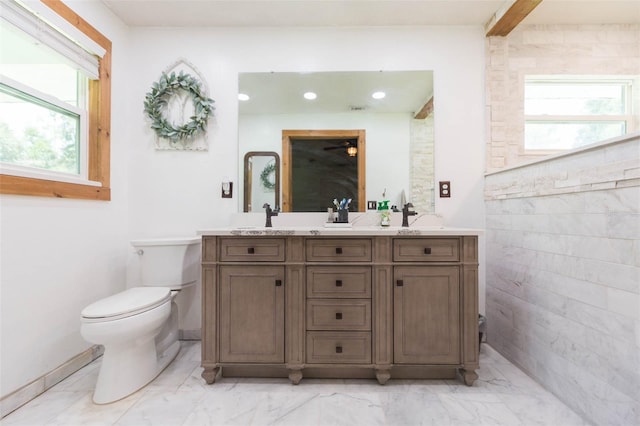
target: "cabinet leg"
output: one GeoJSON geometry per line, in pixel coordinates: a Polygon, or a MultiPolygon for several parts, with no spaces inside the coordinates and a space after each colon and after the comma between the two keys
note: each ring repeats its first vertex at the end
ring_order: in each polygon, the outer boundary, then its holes
{"type": "Polygon", "coordinates": [[[214,368],[205,368],[201,375],[204,380],[205,380],[207,384],[212,384],[214,383],[219,371],[220,371],[220,367],[216,367],[214,368]]]}
{"type": "Polygon", "coordinates": [[[298,369],[294,369],[296,370],[290,370],[289,374],[288,376],[293,385],[297,385],[299,384],[303,377],[302,370],[298,369]]]}
{"type": "Polygon", "coordinates": [[[376,378],[379,384],[383,385],[389,380],[391,376],[390,371],[389,369],[377,369],[376,372],[376,378]]]}
{"type": "Polygon", "coordinates": [[[463,382],[468,386],[472,386],[475,381],[478,377],[478,374],[473,370],[469,370],[461,369],[460,368],[459,373],[463,382]]]}

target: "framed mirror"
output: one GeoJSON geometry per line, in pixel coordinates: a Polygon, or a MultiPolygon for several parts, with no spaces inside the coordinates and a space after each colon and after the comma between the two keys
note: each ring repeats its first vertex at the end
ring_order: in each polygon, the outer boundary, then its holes
{"type": "Polygon", "coordinates": [[[244,159],[244,212],[258,212],[263,210],[263,206],[266,202],[274,208],[280,205],[280,160],[279,156],[276,152],[266,151],[252,151],[245,154],[244,159]]]}
{"type": "Polygon", "coordinates": [[[366,208],[368,201],[380,201],[384,192],[391,205],[401,206],[401,202],[412,202],[416,211],[427,213],[435,211],[434,170],[434,71],[424,70],[390,71],[271,72],[239,73],[239,100],[238,145],[240,162],[247,151],[275,151],[282,157],[281,206],[284,211],[323,211],[332,206],[333,198],[347,197],[347,190],[339,185],[352,178],[340,172],[325,172],[322,181],[328,189],[327,193],[309,191],[311,180],[306,172],[317,167],[318,163],[340,154],[346,156],[346,148],[358,148],[357,160],[361,163],[355,184],[359,190],[357,211],[366,208]],[[300,157],[306,163],[298,164],[296,155],[289,156],[284,147],[285,131],[317,133],[336,131],[366,131],[366,151],[355,146],[355,142],[348,138],[338,141],[328,139],[327,143],[340,146],[319,147],[312,166],[308,155],[300,157]],[[301,169],[306,174],[296,177],[286,174],[290,170],[301,169]],[[313,204],[301,207],[300,199],[310,196],[313,204]],[[301,196],[293,192],[299,187],[303,189],[301,196]]]}

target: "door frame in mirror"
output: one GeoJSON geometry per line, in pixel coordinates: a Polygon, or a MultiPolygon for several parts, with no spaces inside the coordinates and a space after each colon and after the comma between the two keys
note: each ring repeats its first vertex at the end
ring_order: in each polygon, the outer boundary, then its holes
{"type": "Polygon", "coordinates": [[[366,208],[366,132],[363,128],[356,130],[282,130],[282,209],[283,212],[292,212],[292,140],[327,139],[357,139],[357,147],[358,201],[358,211],[364,212],[366,208]]]}
{"type": "Polygon", "coordinates": [[[245,154],[244,159],[244,198],[243,211],[248,213],[252,190],[251,186],[252,176],[252,171],[249,166],[249,162],[251,158],[256,156],[269,157],[273,157],[275,161],[275,186],[274,190],[275,194],[275,203],[274,208],[280,205],[280,177],[281,173],[280,168],[280,157],[276,152],[268,151],[250,151],[245,154]]]}

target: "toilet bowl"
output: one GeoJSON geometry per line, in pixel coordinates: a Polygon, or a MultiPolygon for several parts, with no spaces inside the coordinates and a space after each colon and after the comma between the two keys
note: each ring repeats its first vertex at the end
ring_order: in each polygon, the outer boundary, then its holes
{"type": "Polygon", "coordinates": [[[199,238],[137,241],[133,243],[140,260],[142,286],[130,288],[122,292],[90,304],[81,313],[81,334],[89,343],[104,345],[104,353],[93,398],[96,404],[105,404],[119,400],[142,388],[160,374],[179,352],[180,346],[178,339],[178,307],[174,300],[180,289],[195,284],[198,276],[196,267],[199,263],[199,238]]]}

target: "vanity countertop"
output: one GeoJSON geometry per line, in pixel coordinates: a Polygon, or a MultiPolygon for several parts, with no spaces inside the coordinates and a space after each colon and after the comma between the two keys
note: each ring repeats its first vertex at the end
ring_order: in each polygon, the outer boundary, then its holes
{"type": "Polygon", "coordinates": [[[389,227],[371,226],[335,227],[326,227],[322,225],[320,226],[288,227],[275,227],[271,228],[246,226],[218,228],[199,230],[197,234],[205,236],[339,236],[343,237],[350,236],[467,236],[475,236],[482,235],[483,231],[479,229],[446,227],[440,226],[410,227],[403,227],[393,226],[389,227]]]}

